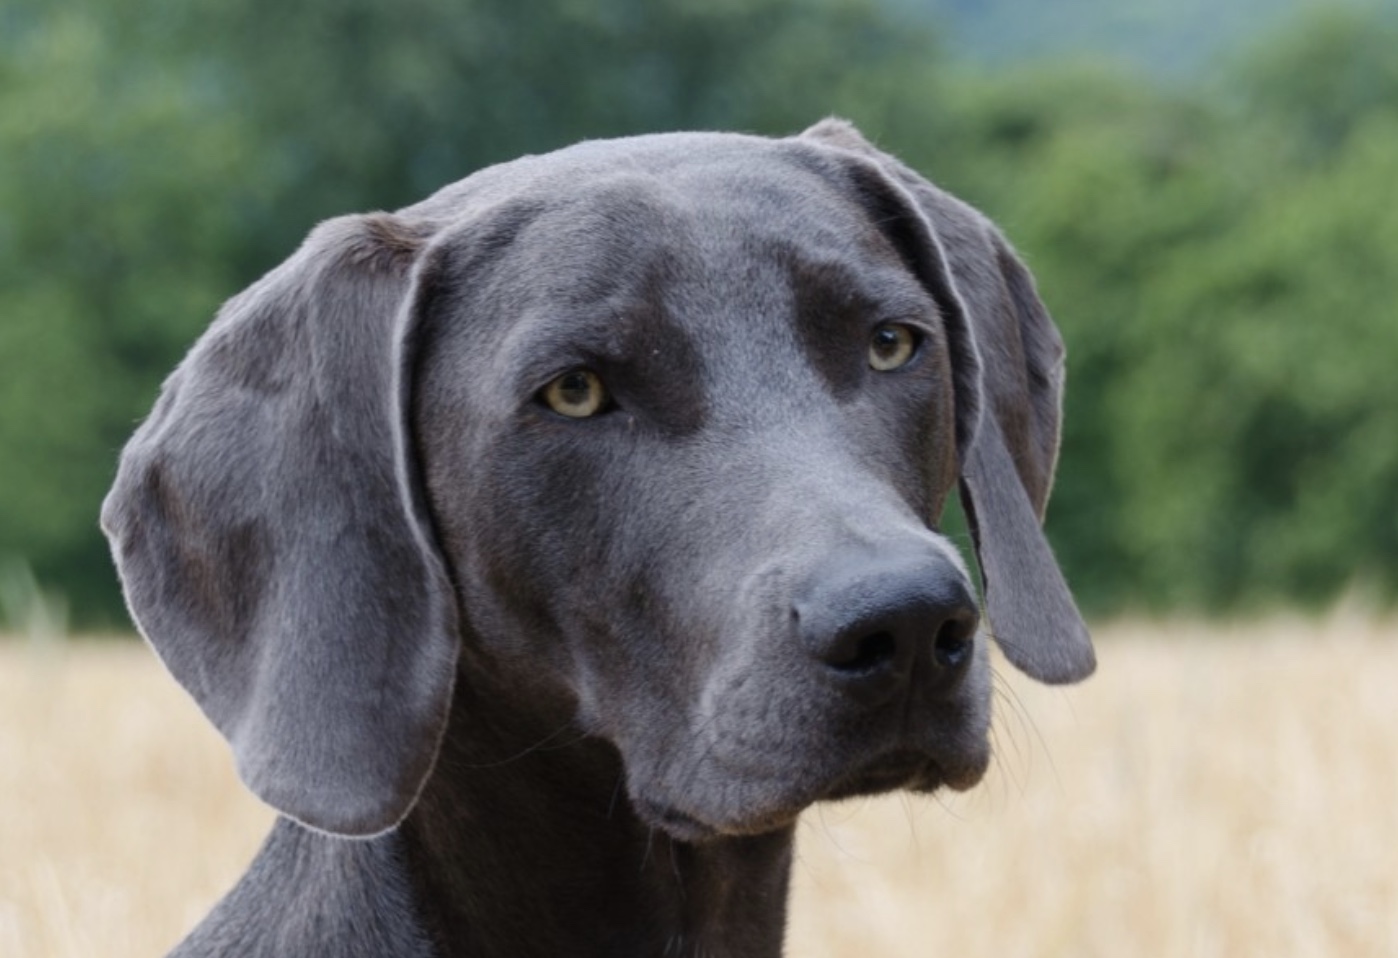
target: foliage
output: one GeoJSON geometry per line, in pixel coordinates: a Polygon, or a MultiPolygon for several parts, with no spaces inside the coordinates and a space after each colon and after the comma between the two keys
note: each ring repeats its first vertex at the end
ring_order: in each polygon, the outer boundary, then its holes
{"type": "Polygon", "coordinates": [[[228,267],[240,183],[253,182],[246,143],[233,121],[203,114],[177,74],[119,59],[96,18],[62,10],[24,30],[0,62],[0,339],[0,553],[21,554],[83,605],[114,606],[109,563],[95,528],[96,506],[111,478],[115,452],[151,399],[154,387],[237,280],[228,267]],[[207,198],[225,187],[224,202],[209,202],[207,198]]]}
{"type": "Polygon", "coordinates": [[[120,444],[149,406],[159,381],[225,298],[288,254],[314,221],[343,211],[400,206],[487,163],[589,137],[688,127],[788,132],[832,111],[852,117],[872,138],[997,217],[1029,261],[1070,345],[1068,427],[1050,529],[1077,591],[1093,611],[1125,606],[1226,608],[1277,599],[1321,603],[1356,581],[1398,595],[1398,406],[1386,367],[1398,353],[1398,204],[1387,201],[1398,162],[1398,27],[1384,14],[1343,9],[1317,14],[1221,66],[1216,83],[1169,90],[1120,67],[1064,62],[983,74],[945,62],[928,30],[868,0],[551,0],[546,9],[498,0],[310,1],[82,0],[59,7],[12,0],[0,16],[0,555],[26,558],[46,586],[67,593],[80,624],[117,616],[116,589],[94,519],[120,444]]]}

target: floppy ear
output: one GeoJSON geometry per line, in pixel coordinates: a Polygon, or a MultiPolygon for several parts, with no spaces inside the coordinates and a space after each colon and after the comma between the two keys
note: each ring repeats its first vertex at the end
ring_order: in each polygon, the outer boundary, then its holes
{"type": "Polygon", "coordinates": [[[1051,488],[1059,441],[1065,347],[1025,268],[994,226],[978,212],[940,190],[896,160],[874,148],[847,122],[827,119],[802,135],[874,160],[912,203],[911,213],[929,225],[929,272],[946,276],[929,285],[949,285],[954,291],[945,310],[954,368],[965,367],[969,355],[978,356],[978,395],[971,395],[967,375],[956,375],[962,501],[973,535],[985,591],[986,610],[994,638],[1012,663],[1041,682],[1062,683],[1082,680],[1096,668],[1090,636],[1040,527],[1051,488]]]}
{"type": "Polygon", "coordinates": [[[457,650],[454,601],[419,491],[406,423],[414,345],[413,271],[426,235],[385,214],[337,219],[321,225],[292,258],[229,303],[166,383],[151,415],[126,446],[102,515],[134,619],[165,664],[232,746],[242,780],[265,802],[308,826],[344,836],[369,836],[393,827],[407,813],[430,771],[446,721],[457,650]]]}

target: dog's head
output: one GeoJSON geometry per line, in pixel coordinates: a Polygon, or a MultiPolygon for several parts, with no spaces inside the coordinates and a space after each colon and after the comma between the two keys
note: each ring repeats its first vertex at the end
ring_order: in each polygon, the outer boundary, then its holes
{"type": "Polygon", "coordinates": [[[372,835],[402,820],[429,774],[445,724],[458,660],[509,676],[570,709],[583,729],[617,747],[636,811],[681,838],[767,831],[819,799],[896,788],[968,787],[988,763],[988,663],[971,576],[936,524],[957,482],[972,528],[992,634],[1012,663],[1045,682],[1076,681],[1094,666],[1088,636],[1040,530],[1058,446],[1063,346],[1022,265],[987,220],[870,146],[847,125],[830,120],[791,140],[692,133],[592,143],[486,170],[400,213],[345,218],[322,225],[295,256],[231,302],[166,385],[154,412],[129,445],[104,512],[134,617],[168,666],[233,745],[243,779],[266,801],[301,822],[339,834],[372,835]]]}

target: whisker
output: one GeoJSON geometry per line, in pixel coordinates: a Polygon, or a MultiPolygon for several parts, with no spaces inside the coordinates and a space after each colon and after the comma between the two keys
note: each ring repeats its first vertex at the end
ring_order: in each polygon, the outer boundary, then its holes
{"type": "Polygon", "coordinates": [[[539,741],[527,747],[515,755],[497,761],[482,763],[456,763],[462,768],[478,770],[496,768],[513,763],[536,751],[550,751],[572,746],[588,737],[587,732],[581,732],[576,738],[558,745],[546,748],[547,744],[572,726],[573,722],[569,720],[539,741]]]}

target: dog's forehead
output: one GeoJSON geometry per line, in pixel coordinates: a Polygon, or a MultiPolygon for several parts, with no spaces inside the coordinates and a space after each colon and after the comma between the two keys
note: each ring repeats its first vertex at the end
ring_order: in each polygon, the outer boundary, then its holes
{"type": "Polygon", "coordinates": [[[584,142],[546,154],[523,157],[482,169],[401,212],[446,222],[465,209],[524,197],[566,196],[611,177],[628,172],[675,184],[716,175],[732,182],[788,178],[802,169],[808,174],[837,167],[832,150],[813,141],[800,139],[777,140],[730,133],[671,133],[584,142]]]}
{"type": "Polygon", "coordinates": [[[890,319],[928,313],[931,301],[842,176],[839,157],[811,144],[729,135],[687,134],[599,142],[487,170],[428,202],[464,204],[491,211],[467,230],[492,232],[491,222],[502,224],[485,257],[463,264],[458,283],[495,293],[483,312],[510,327],[503,366],[548,361],[549,345],[571,346],[580,356],[682,355],[715,377],[751,382],[761,369],[797,373],[809,363],[769,364],[776,353],[810,353],[809,331],[794,327],[791,319],[804,313],[881,314],[890,319]]]}
{"type": "Polygon", "coordinates": [[[441,224],[468,221],[484,210],[525,210],[547,221],[548,227],[527,237],[531,249],[546,250],[555,268],[616,252],[629,242],[633,255],[653,245],[683,241],[703,244],[688,253],[750,252],[762,242],[799,247],[838,260],[861,248],[876,255],[888,245],[870,214],[860,206],[858,192],[848,175],[850,165],[864,162],[851,154],[805,138],[775,140],[737,134],[678,133],[586,142],[548,154],[526,157],[484,169],[401,212],[441,224]]]}

